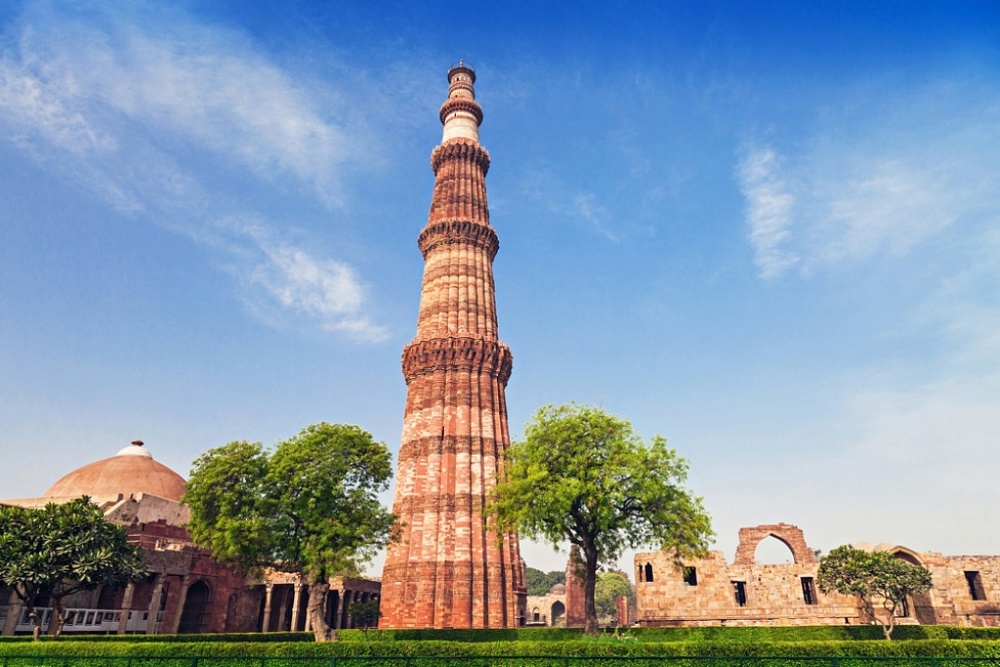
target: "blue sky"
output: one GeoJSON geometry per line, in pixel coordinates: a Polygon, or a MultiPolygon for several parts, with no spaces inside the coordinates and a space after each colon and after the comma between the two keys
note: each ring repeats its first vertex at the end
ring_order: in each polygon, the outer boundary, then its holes
{"type": "MultiPolygon", "coordinates": [[[[865,540],[947,553],[1000,553],[1000,255],[1000,6],[993,2],[333,3],[290,2],[86,3],[14,0],[0,12],[0,497],[36,497],[64,473],[142,438],[157,459],[183,473],[202,451],[239,438],[273,443],[318,420],[358,423],[397,451],[405,393],[399,354],[415,332],[422,262],[415,240],[426,219],[433,180],[428,159],[442,132],[437,117],[448,65],[462,57],[478,69],[477,94],[486,114],[480,137],[494,160],[486,185],[501,248],[495,264],[500,330],[516,361],[507,396],[514,437],[539,405],[572,401],[597,404],[631,420],[640,434],[663,434],[691,463],[690,486],[713,515],[718,546],[732,559],[740,526],[783,521],[798,524],[816,549],[865,540]]],[[[560,569],[566,556],[528,545],[525,560],[542,569],[560,569]]]]}

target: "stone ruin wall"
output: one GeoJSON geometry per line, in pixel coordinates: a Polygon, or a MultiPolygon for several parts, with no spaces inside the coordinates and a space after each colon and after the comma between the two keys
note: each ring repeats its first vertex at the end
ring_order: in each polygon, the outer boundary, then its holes
{"type": "Polygon", "coordinates": [[[817,564],[757,565],[727,565],[723,553],[715,551],[706,559],[683,561],[684,566],[694,567],[697,585],[687,584],[683,571],[677,568],[671,556],[662,552],[636,554],[636,572],[637,621],[641,625],[658,626],[783,625],[840,625],[859,622],[859,613],[853,599],[838,595],[825,595],[816,591],[813,604],[807,604],[803,596],[802,577],[816,577],[817,564]],[[744,582],[746,601],[744,607],[737,604],[734,582],[744,582]],[[652,582],[646,579],[647,563],[653,574],[652,582]]]}
{"type": "MultiPolygon", "coordinates": [[[[647,626],[835,625],[868,623],[853,597],[823,593],[815,585],[819,561],[805,542],[801,529],[788,524],[771,524],[740,529],[740,542],[733,564],[728,564],[721,552],[713,551],[707,558],[681,561],[683,566],[694,568],[694,576],[677,567],[671,555],[664,552],[638,553],[634,560],[637,602],[637,623],[647,626]],[[793,562],[785,564],[756,564],[755,555],[759,542],[772,536],[788,546],[793,562]],[[739,605],[734,582],[744,582],[745,604],[739,605]],[[810,593],[812,604],[807,603],[802,578],[812,578],[813,584],[810,593]]],[[[899,624],[938,624],[988,626],[1000,625],[1000,556],[943,556],[938,553],[917,553],[900,546],[880,545],[874,549],[891,551],[908,562],[925,566],[931,573],[934,586],[927,594],[910,597],[908,616],[896,619],[899,624]]]]}
{"type": "Polygon", "coordinates": [[[919,622],[966,626],[1000,626],[1000,556],[945,556],[939,553],[916,553],[905,551],[931,572],[933,587],[926,595],[914,600],[915,614],[919,622]],[[972,585],[966,577],[967,573],[978,573],[972,585]],[[973,598],[973,588],[977,589],[975,597],[980,599],[973,598]]]}

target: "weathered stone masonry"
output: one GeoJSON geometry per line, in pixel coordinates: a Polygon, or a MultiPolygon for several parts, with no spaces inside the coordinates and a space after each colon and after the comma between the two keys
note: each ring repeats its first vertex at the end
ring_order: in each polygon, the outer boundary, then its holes
{"type": "MultiPolygon", "coordinates": [[[[790,524],[778,523],[740,529],[739,544],[733,563],[728,565],[721,552],[713,551],[706,558],[685,560],[679,569],[670,554],[662,552],[638,553],[635,558],[638,623],[647,626],[792,625],[866,624],[871,622],[853,597],[818,591],[815,582],[819,565],[815,554],[808,546],[800,529],[790,524]],[[792,562],[781,564],[760,564],[754,560],[759,543],[771,536],[788,546],[792,562]]],[[[933,552],[917,552],[899,545],[881,544],[876,546],[860,543],[856,547],[890,552],[896,557],[927,568],[931,573],[933,587],[928,593],[909,596],[897,619],[900,624],[936,624],[990,626],[1000,625],[1000,556],[946,556],[933,552]]]]}
{"type": "Polygon", "coordinates": [[[449,99],[442,105],[443,143],[432,152],[431,165],[436,177],[428,221],[417,241],[425,262],[416,338],[403,349],[402,368],[408,388],[393,509],[404,524],[402,540],[389,549],[382,577],[381,627],[502,627],[522,624],[525,613],[524,567],[515,533],[504,535],[501,543],[484,523],[483,510],[509,441],[504,391],[512,369],[511,351],[499,340],[492,263],[499,248],[498,236],[490,226],[485,184],[491,158],[478,142],[478,129],[483,117],[474,94],[475,73],[461,62],[449,70],[449,99]]]}

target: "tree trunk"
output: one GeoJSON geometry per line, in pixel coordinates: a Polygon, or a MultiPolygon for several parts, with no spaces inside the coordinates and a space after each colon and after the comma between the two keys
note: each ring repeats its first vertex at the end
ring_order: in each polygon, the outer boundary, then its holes
{"type": "Polygon", "coordinates": [[[40,641],[42,619],[37,613],[32,603],[28,608],[29,608],[28,618],[33,621],[33,627],[32,631],[33,641],[37,642],[40,641]]]}
{"type": "Polygon", "coordinates": [[[327,599],[329,588],[329,582],[325,580],[309,584],[309,598],[307,608],[307,618],[317,643],[337,641],[336,630],[328,624],[326,619],[327,599]]]}
{"type": "Polygon", "coordinates": [[[598,564],[597,559],[597,552],[595,547],[591,546],[584,549],[584,567],[585,571],[584,582],[585,620],[584,634],[590,636],[596,636],[599,632],[595,600],[596,574],[598,564]]]}
{"type": "Polygon", "coordinates": [[[64,624],[64,610],[62,605],[61,598],[56,598],[52,597],[52,612],[50,619],[48,633],[54,640],[60,637],[64,624]]]}
{"type": "Polygon", "coordinates": [[[886,640],[891,640],[891,635],[895,627],[895,623],[896,613],[899,603],[894,601],[890,609],[889,601],[887,598],[883,604],[883,606],[886,612],[886,621],[881,623],[886,640]]]}

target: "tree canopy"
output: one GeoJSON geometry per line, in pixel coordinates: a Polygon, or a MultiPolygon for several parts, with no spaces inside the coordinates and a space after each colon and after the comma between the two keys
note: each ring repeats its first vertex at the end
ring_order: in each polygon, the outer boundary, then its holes
{"type": "Polygon", "coordinates": [[[362,602],[358,601],[350,603],[349,608],[354,627],[362,629],[366,635],[368,629],[377,627],[381,616],[378,599],[373,599],[362,602]]]}
{"type": "Polygon", "coordinates": [[[817,578],[817,585],[823,593],[833,591],[857,597],[870,620],[880,622],[886,639],[891,639],[896,617],[908,595],[923,593],[932,587],[931,573],[925,568],[905,561],[886,551],[866,551],[844,544],[821,558],[817,578]],[[876,613],[876,603],[883,613],[876,613]]]}
{"type": "MultiPolygon", "coordinates": [[[[94,590],[101,586],[120,588],[145,576],[147,569],[139,550],[127,542],[125,528],[107,522],[101,509],[85,496],[62,504],[50,503],[41,508],[28,508],[13,506],[0,506],[0,586],[11,589],[32,613],[37,600],[47,597],[54,610],[48,632],[58,638],[64,622],[63,599],[79,591],[94,590]]],[[[35,614],[35,639],[40,634],[41,614],[35,614]]]]}
{"type": "Polygon", "coordinates": [[[666,446],[666,440],[658,435],[648,443],[634,433],[630,423],[598,408],[573,404],[541,407],[526,426],[524,440],[511,444],[487,511],[496,522],[499,532],[517,531],[531,538],[544,540],[556,547],[567,541],[580,548],[583,566],[587,634],[598,632],[594,598],[597,568],[601,560],[616,561],[624,549],[653,545],[673,552],[677,558],[700,556],[706,552],[711,532],[710,519],[701,502],[683,487],[688,472],[688,462],[666,446]]]}
{"type": "Polygon", "coordinates": [[[565,571],[553,571],[546,573],[533,567],[526,567],[525,576],[527,594],[533,596],[542,596],[547,595],[553,586],[566,583],[566,576],[565,571]]]}
{"type": "Polygon", "coordinates": [[[617,619],[618,613],[617,604],[619,597],[624,597],[631,603],[635,598],[635,589],[624,573],[616,571],[599,572],[595,585],[595,606],[599,619],[605,619],[616,618],[619,625],[626,619],[617,619]]]}
{"type": "Polygon", "coordinates": [[[319,642],[337,638],[326,622],[325,606],[330,577],[356,575],[364,563],[395,536],[396,517],[382,506],[377,495],[387,489],[392,472],[391,457],[387,447],[357,426],[322,423],[308,426],[297,435],[278,444],[270,453],[261,444],[237,441],[209,451],[195,461],[183,500],[191,509],[190,532],[195,542],[211,551],[216,558],[234,563],[250,573],[259,573],[268,568],[298,575],[309,587],[308,617],[319,642]]]}

